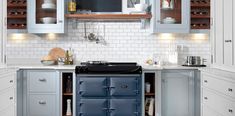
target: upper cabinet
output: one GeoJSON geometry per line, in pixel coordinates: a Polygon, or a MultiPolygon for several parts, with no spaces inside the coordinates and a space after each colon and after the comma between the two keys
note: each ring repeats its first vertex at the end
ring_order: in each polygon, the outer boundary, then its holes
{"type": "Polygon", "coordinates": [[[188,0],[153,0],[152,6],[152,10],[153,18],[151,19],[152,25],[151,24],[154,33],[189,33],[190,29],[190,1],[188,0]]]}
{"type": "Polygon", "coordinates": [[[235,8],[235,4],[234,0],[225,0],[227,1],[221,0],[213,0],[211,1],[212,11],[212,15],[213,21],[212,19],[211,34],[211,38],[213,41],[213,63],[215,67],[220,68],[225,68],[229,70],[232,69],[234,72],[235,66],[235,40],[234,36],[235,32],[234,27],[235,29],[235,18],[234,20],[235,15],[235,11],[234,6],[235,8]]]}
{"type": "Polygon", "coordinates": [[[28,32],[31,33],[64,33],[65,30],[64,29],[65,20],[64,15],[65,10],[64,5],[65,0],[28,0],[27,5],[27,10],[28,14],[27,19],[28,26],[27,24],[28,32]]]}
{"type": "Polygon", "coordinates": [[[7,13],[6,8],[7,10],[6,5],[7,7],[6,2],[6,0],[1,0],[0,3],[0,65],[4,64],[5,60],[4,61],[5,54],[4,50],[5,48],[6,35],[7,37],[6,33],[7,27],[7,22],[6,11],[7,13]]]}

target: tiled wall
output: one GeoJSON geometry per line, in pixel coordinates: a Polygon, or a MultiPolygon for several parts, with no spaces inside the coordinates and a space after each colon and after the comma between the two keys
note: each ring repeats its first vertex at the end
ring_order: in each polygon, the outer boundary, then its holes
{"type": "Polygon", "coordinates": [[[8,61],[20,61],[16,59],[36,59],[35,62],[39,62],[40,58],[48,54],[49,50],[54,47],[60,47],[66,49],[73,48],[76,55],[76,59],[80,61],[95,60],[122,61],[136,61],[142,64],[147,58],[152,58],[153,54],[162,56],[165,55],[167,56],[167,52],[174,51],[178,48],[179,56],[179,62],[182,63],[187,55],[198,55],[209,60],[210,62],[210,46],[209,42],[208,35],[181,34],[165,34],[151,35],[149,29],[140,29],[141,24],[137,22],[105,22],[95,23],[90,22],[86,24],[87,30],[87,35],[92,32],[96,34],[99,33],[101,39],[98,43],[90,41],[84,38],[84,23],[80,22],[74,23],[73,21],[69,21],[68,29],[68,33],[63,35],[56,35],[52,34],[42,35],[34,35],[30,34],[26,35],[20,35],[10,34],[8,35],[7,50],[7,55],[8,61]]]}

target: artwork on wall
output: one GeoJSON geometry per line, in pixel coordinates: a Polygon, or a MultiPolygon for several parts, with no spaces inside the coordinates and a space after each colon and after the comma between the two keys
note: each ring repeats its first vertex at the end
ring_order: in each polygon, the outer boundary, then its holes
{"type": "Polygon", "coordinates": [[[123,0],[122,3],[122,9],[123,13],[127,13],[128,14],[135,11],[134,5],[137,4],[144,4],[145,2],[145,0],[123,0]]]}

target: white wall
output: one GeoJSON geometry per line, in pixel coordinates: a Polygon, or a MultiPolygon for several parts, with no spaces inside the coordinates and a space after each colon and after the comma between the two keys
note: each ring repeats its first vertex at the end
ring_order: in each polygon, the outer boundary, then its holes
{"type": "Polygon", "coordinates": [[[150,35],[149,29],[140,29],[140,23],[136,22],[117,22],[95,23],[87,23],[88,33],[93,32],[100,32],[100,35],[104,38],[104,42],[97,44],[94,42],[90,42],[84,39],[84,23],[80,22],[74,24],[73,21],[69,21],[68,30],[68,34],[62,35],[46,34],[48,35],[20,35],[8,34],[7,51],[8,62],[17,61],[19,62],[19,59],[36,59],[31,61],[36,63],[38,63],[41,57],[48,54],[49,50],[54,47],[60,47],[66,49],[70,48],[74,49],[76,55],[76,59],[80,61],[95,60],[122,61],[136,61],[142,64],[146,59],[150,58],[155,54],[165,55],[167,52],[175,50],[176,46],[184,46],[184,49],[179,50],[179,61],[182,63],[187,55],[198,55],[209,60],[210,62],[210,44],[208,39],[208,35],[179,34],[168,35],[166,34],[150,35]]]}

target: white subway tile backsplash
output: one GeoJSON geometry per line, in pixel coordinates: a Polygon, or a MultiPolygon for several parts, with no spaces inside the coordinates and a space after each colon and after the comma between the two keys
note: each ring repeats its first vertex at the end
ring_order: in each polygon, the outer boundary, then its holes
{"type": "Polygon", "coordinates": [[[80,22],[76,23],[76,25],[69,20],[68,30],[68,34],[58,35],[54,38],[49,37],[49,35],[35,35],[29,34],[25,35],[25,39],[21,40],[15,40],[11,39],[13,34],[8,35],[9,38],[6,45],[7,49],[7,57],[12,60],[12,59],[23,58],[30,58],[35,59],[40,58],[48,54],[49,50],[55,47],[60,47],[64,49],[68,49],[71,47],[74,51],[76,55],[76,59],[80,61],[95,60],[122,61],[136,61],[140,63],[144,63],[146,59],[151,58],[155,54],[164,55],[170,51],[175,51],[178,45],[179,58],[179,62],[183,63],[186,56],[189,55],[198,55],[209,60],[210,62],[210,44],[209,39],[205,40],[193,40],[191,34],[176,34],[173,36],[174,40],[163,40],[159,34],[155,34],[151,35],[149,29],[140,29],[140,23],[136,22],[87,22],[87,35],[90,33],[99,34],[102,38],[100,43],[96,44],[96,42],[91,42],[84,38],[85,34],[84,23],[80,22]]]}

